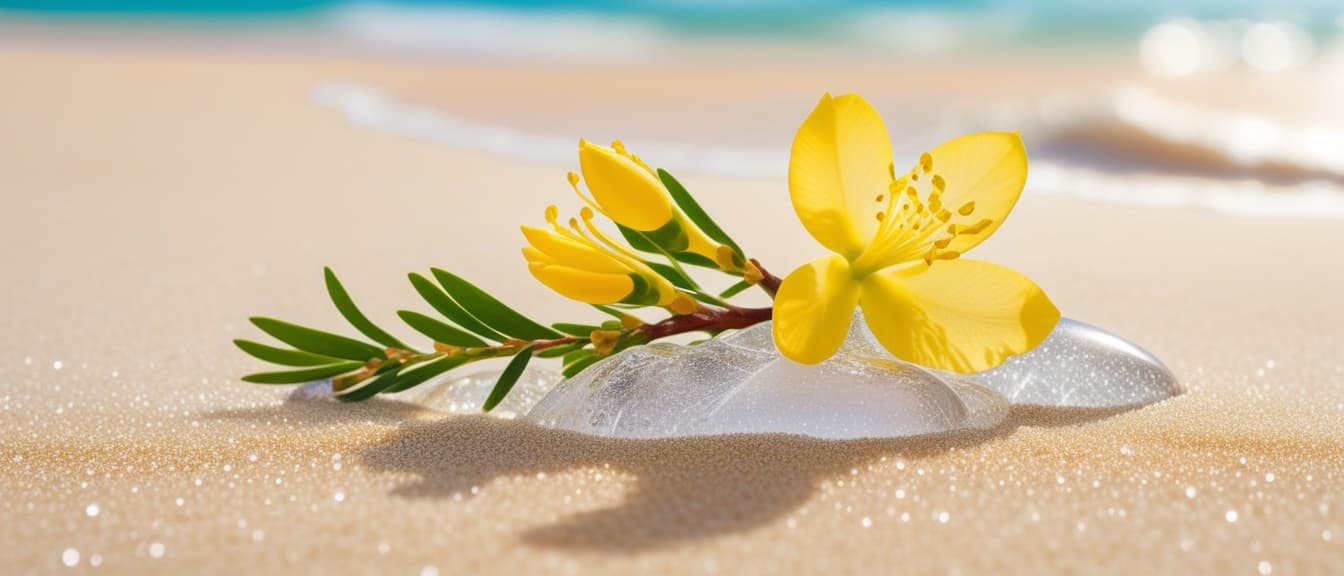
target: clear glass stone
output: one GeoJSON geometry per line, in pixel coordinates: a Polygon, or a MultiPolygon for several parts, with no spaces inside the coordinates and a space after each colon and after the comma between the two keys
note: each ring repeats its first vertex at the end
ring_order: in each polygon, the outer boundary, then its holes
{"type": "Polygon", "coordinates": [[[837,356],[815,366],[804,366],[782,358],[774,348],[768,322],[695,346],[657,344],[629,349],[560,384],[530,411],[527,418],[541,425],[603,436],[649,438],[736,433],[788,433],[831,439],[910,436],[959,430],[993,428],[1007,415],[1008,405],[998,394],[969,381],[948,382],[921,368],[881,357],[855,330],[837,356]]]}
{"type": "Polygon", "coordinates": [[[997,391],[1013,404],[1068,408],[1129,408],[1154,403],[1180,394],[1184,391],[1173,373],[1155,356],[1131,342],[1095,326],[1062,317],[1054,330],[1040,345],[1026,353],[1009,359],[999,367],[970,376],[972,380],[997,391]]]}

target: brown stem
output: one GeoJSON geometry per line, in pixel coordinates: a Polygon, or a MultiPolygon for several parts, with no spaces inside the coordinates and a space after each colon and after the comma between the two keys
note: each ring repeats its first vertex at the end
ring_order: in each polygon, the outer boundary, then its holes
{"type": "Polygon", "coordinates": [[[650,341],[682,333],[701,331],[715,333],[725,330],[743,328],[772,319],[773,308],[735,308],[729,309],[703,308],[691,314],[674,316],[653,324],[644,325],[636,330],[641,333],[650,341]]]}
{"type": "Polygon", "coordinates": [[[776,296],[782,281],[779,277],[775,276],[769,272],[760,264],[759,260],[753,258],[749,261],[762,273],[762,278],[758,284],[763,289],[773,298],[776,296]]]}

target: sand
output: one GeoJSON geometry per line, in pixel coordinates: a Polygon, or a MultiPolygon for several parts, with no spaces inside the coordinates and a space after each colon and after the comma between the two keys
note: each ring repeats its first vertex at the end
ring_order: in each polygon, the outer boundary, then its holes
{"type": "MultiPolygon", "coordinates": [[[[908,440],[829,442],[782,436],[738,436],[670,441],[608,441],[480,417],[448,417],[388,400],[355,405],[284,402],[286,389],[243,384],[237,377],[259,366],[231,347],[230,338],[259,336],[244,319],[259,313],[337,329],[342,324],[321,293],[321,265],[333,265],[372,318],[393,327],[396,308],[422,308],[403,275],[432,266],[451,267],[539,317],[585,319],[584,308],[551,296],[525,274],[516,224],[539,221],[546,202],[571,202],[562,180],[566,167],[513,161],[358,128],[309,100],[313,85],[336,77],[391,87],[433,101],[448,79],[469,78],[493,87],[523,81],[532,70],[438,62],[398,63],[321,56],[155,55],[12,47],[0,52],[0,194],[6,224],[0,228],[0,351],[0,572],[86,571],[127,573],[360,572],[425,574],[551,572],[596,574],[849,572],[1326,574],[1344,572],[1344,305],[1343,226],[1337,221],[1242,219],[1182,210],[1116,206],[1027,194],[1008,224],[976,254],[1021,269],[1046,288],[1065,313],[1130,337],[1163,358],[1190,388],[1186,396],[1123,414],[1024,410],[990,434],[908,440]]],[[[781,177],[757,180],[683,179],[745,246],[780,271],[818,253],[789,210],[781,177]]],[[[622,86],[619,70],[586,76],[589,86],[622,86]]],[[[762,85],[788,83],[779,70],[758,73],[762,85]]]]}

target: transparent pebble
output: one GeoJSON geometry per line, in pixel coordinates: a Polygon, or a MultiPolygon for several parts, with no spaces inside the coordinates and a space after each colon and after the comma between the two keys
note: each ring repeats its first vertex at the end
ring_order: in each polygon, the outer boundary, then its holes
{"type": "MultiPolygon", "coordinates": [[[[458,377],[445,378],[425,383],[405,391],[386,395],[382,397],[413,403],[437,411],[455,414],[481,414],[483,406],[500,375],[500,371],[486,371],[458,377]]],[[[530,367],[519,378],[510,393],[490,414],[502,418],[513,418],[524,414],[562,380],[562,376],[552,371],[530,367]]],[[[320,380],[301,385],[289,394],[289,401],[335,401],[330,380],[320,380]]]]}
{"type": "MultiPolygon", "coordinates": [[[[804,366],[782,358],[774,347],[770,323],[763,323],[692,347],[662,343],[632,348],[598,363],[568,381],[548,370],[529,368],[492,415],[507,418],[522,416],[539,425],[603,436],[634,438],[654,438],[739,433],[787,433],[830,439],[912,436],[992,428],[1004,420],[1012,404],[1068,408],[1130,408],[1178,395],[1183,391],[1175,377],[1160,361],[1136,345],[1096,327],[1064,318],[1042,345],[990,371],[967,375],[928,370],[896,359],[880,347],[857,311],[848,337],[837,356],[815,366],[804,366]]],[[[495,371],[442,379],[390,396],[445,413],[478,413],[500,373],[495,371]]],[[[302,385],[290,394],[291,400],[332,400],[329,380],[302,385]]]]}
{"type": "Polygon", "coordinates": [[[1133,343],[1092,325],[1062,317],[1054,330],[1038,347],[1024,354],[1009,359],[999,367],[969,376],[974,381],[997,391],[1015,405],[1086,408],[1125,408],[1146,405],[1179,395],[1184,391],[1173,373],[1156,357],[1133,343]]]}
{"type": "Polygon", "coordinates": [[[656,344],[628,349],[561,383],[526,415],[539,425],[604,436],[635,438],[651,438],[735,433],[788,433],[827,439],[910,436],[994,427],[1006,417],[1009,405],[996,393],[970,381],[947,381],[921,368],[883,357],[854,329],[839,354],[816,366],[804,366],[780,357],[774,346],[768,322],[693,346],[656,344]]]}
{"type": "MultiPolygon", "coordinates": [[[[488,371],[427,383],[389,397],[415,403],[434,410],[456,414],[479,414],[500,375],[500,371],[488,371]]],[[[561,374],[530,366],[519,378],[506,398],[489,413],[494,417],[513,418],[524,414],[562,380],[561,374]]]]}

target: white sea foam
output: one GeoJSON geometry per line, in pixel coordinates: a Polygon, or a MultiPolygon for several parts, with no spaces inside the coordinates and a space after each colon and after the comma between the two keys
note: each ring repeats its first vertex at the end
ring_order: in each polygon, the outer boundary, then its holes
{"type": "MultiPolygon", "coordinates": [[[[1075,103],[1044,101],[1039,106],[1007,111],[974,112],[941,121],[928,132],[938,138],[1007,122],[1022,127],[1030,148],[1046,153],[1034,156],[1027,192],[1125,204],[1161,207],[1190,207],[1245,217],[1344,219],[1344,134],[1321,126],[1289,126],[1264,117],[1225,114],[1173,102],[1138,89],[1128,89],[1102,101],[1075,103]],[[1192,151],[1201,154],[1201,163],[1187,172],[1179,157],[1192,151]],[[1107,155],[1116,144],[1125,148],[1117,170],[1107,155]],[[1141,145],[1123,147],[1138,140],[1141,145]]],[[[520,160],[564,164],[572,163],[576,136],[551,134],[473,120],[440,109],[404,101],[373,86],[331,81],[314,89],[315,102],[341,111],[353,124],[520,160]]],[[[788,160],[788,141],[771,146],[744,144],[730,146],[633,138],[628,143],[669,170],[706,175],[749,178],[784,178],[788,160]]]]}
{"type": "Polygon", "coordinates": [[[366,47],[381,51],[439,54],[449,53],[497,56],[521,56],[564,59],[603,60],[631,59],[660,49],[667,43],[660,27],[654,22],[634,16],[596,15],[573,11],[528,11],[445,6],[394,4],[375,2],[365,2],[339,6],[327,15],[328,24],[338,33],[366,47]]]}

